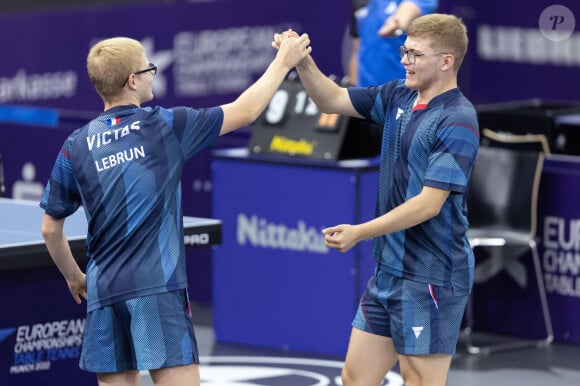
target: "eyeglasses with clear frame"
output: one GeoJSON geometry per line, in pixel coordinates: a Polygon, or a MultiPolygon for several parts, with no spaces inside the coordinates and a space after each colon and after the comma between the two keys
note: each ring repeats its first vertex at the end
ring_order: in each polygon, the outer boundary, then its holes
{"type": "MultiPolygon", "coordinates": [[[[151,63],[150,62],[148,68],[134,72],[132,75],[137,75],[145,73],[148,73],[152,75],[152,76],[156,75],[157,71],[157,67],[155,64],[151,63]]],[[[123,85],[121,86],[123,87],[127,84],[128,80],[128,77],[127,79],[123,85]]]]}
{"type": "Polygon", "coordinates": [[[402,59],[406,54],[408,59],[411,64],[416,64],[416,58],[419,57],[427,56],[446,55],[450,55],[450,54],[446,52],[428,53],[418,53],[414,51],[408,50],[403,46],[399,47],[400,58],[402,59]]]}

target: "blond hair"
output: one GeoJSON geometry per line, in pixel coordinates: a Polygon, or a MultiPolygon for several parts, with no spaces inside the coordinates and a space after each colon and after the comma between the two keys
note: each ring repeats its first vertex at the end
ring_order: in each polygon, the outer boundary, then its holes
{"type": "Polygon", "coordinates": [[[432,41],[433,49],[437,51],[449,53],[455,57],[454,70],[458,70],[467,51],[468,43],[467,28],[461,19],[453,15],[433,13],[419,17],[413,20],[409,26],[406,34],[410,37],[428,38],[432,41]]]}
{"type": "Polygon", "coordinates": [[[142,44],[138,41],[130,38],[122,37],[116,37],[103,40],[94,45],[91,49],[87,57],[87,69],[90,79],[99,95],[106,101],[112,100],[119,95],[130,74],[138,70],[144,50],[142,44]]]}

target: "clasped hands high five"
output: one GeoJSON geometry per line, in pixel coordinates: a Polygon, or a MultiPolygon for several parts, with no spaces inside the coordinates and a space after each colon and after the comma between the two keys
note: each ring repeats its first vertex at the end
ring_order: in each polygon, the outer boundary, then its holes
{"type": "Polygon", "coordinates": [[[299,35],[291,29],[288,30],[281,33],[274,34],[274,39],[271,44],[274,49],[278,50],[278,55],[282,55],[285,63],[291,67],[295,67],[298,64],[311,53],[312,49],[310,46],[310,40],[308,34],[299,35]]]}

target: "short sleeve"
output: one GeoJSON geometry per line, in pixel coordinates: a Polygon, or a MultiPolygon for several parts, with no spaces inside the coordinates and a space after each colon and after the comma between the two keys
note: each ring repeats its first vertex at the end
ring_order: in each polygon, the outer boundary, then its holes
{"type": "Polygon", "coordinates": [[[428,163],[425,179],[425,185],[461,193],[465,193],[476,158],[479,145],[479,131],[475,114],[469,108],[459,106],[453,109],[455,111],[448,111],[447,116],[437,130],[428,163]]]}
{"type": "Polygon", "coordinates": [[[75,212],[81,204],[81,197],[77,183],[74,177],[70,160],[72,138],[70,136],[65,142],[58,154],[42,198],[41,197],[40,205],[45,211],[49,215],[55,218],[63,218],[68,216],[75,212]]]}

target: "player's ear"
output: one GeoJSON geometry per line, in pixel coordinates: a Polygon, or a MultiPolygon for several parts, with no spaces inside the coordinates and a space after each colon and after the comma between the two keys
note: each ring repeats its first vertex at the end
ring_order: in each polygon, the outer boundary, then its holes
{"type": "Polygon", "coordinates": [[[443,57],[443,62],[442,71],[448,71],[453,69],[454,65],[455,57],[451,54],[444,54],[443,57]]]}
{"type": "Polygon", "coordinates": [[[130,89],[135,90],[136,88],[135,77],[136,79],[135,74],[130,74],[128,78],[127,85],[128,85],[130,89]]]}

